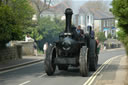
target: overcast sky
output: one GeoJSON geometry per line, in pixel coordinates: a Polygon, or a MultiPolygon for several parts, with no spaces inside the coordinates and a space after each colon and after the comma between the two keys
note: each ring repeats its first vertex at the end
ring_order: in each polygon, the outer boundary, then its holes
{"type": "MultiPolygon", "coordinates": [[[[79,7],[80,9],[80,5],[81,6],[87,2],[88,1],[105,1],[106,2],[107,1],[108,6],[112,1],[113,0],[71,0],[73,1],[72,6],[73,4],[73,9],[77,14],[79,7]]],[[[110,6],[111,8],[111,5],[110,6]]]]}

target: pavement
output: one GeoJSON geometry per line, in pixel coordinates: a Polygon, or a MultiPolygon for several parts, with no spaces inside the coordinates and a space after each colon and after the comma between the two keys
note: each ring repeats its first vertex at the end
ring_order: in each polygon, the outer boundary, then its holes
{"type": "Polygon", "coordinates": [[[95,85],[128,85],[128,57],[126,56],[122,56],[122,57],[115,59],[110,63],[109,63],[107,67],[106,65],[106,69],[105,67],[101,73],[100,73],[98,78],[96,80],[94,84],[95,85]]]}
{"type": "Polygon", "coordinates": [[[44,60],[44,59],[43,55],[39,55],[41,56],[24,56],[22,57],[24,58],[15,60],[7,61],[0,63],[0,71],[3,71],[15,68],[22,66],[23,66],[35,63],[39,62],[44,60]]]}

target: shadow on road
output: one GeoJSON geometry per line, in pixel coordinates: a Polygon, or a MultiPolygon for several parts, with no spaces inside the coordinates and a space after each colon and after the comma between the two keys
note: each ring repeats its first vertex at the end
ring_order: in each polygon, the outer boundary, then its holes
{"type": "MultiPolygon", "coordinates": [[[[81,77],[80,70],[79,72],[79,67],[71,67],[66,71],[61,70],[63,71],[61,71],[57,69],[53,76],[44,76],[47,77],[51,77],[49,78],[54,77],[81,77]]],[[[96,71],[89,71],[89,73],[88,77],[89,77],[96,71]]],[[[97,69],[102,65],[100,64],[98,64],[97,69]]]]}

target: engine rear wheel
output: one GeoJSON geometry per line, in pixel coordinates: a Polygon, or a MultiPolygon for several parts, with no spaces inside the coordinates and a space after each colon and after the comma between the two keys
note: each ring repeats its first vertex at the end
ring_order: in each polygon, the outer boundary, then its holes
{"type": "Polygon", "coordinates": [[[88,76],[88,75],[89,67],[88,69],[89,65],[87,58],[88,48],[85,46],[83,46],[80,51],[79,63],[80,65],[80,73],[83,77],[88,76]]]}
{"type": "Polygon", "coordinates": [[[96,41],[93,39],[90,40],[89,53],[89,62],[90,62],[89,66],[89,70],[92,71],[96,71],[97,67],[98,60],[98,56],[96,54],[96,41]]]}
{"type": "Polygon", "coordinates": [[[49,46],[46,53],[46,57],[44,63],[45,71],[49,77],[50,76],[53,75],[55,71],[56,67],[56,65],[54,63],[54,59],[56,56],[56,51],[54,46],[49,46]]]}

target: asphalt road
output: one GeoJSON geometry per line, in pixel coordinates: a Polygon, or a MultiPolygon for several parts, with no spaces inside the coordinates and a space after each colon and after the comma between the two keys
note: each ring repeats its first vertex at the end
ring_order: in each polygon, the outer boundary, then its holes
{"type": "MultiPolygon", "coordinates": [[[[90,77],[94,72],[90,72],[89,75],[89,77],[81,77],[80,72],[79,74],[79,69],[77,68],[72,68],[72,67],[67,71],[59,71],[57,70],[53,76],[47,76],[44,71],[44,69],[43,62],[41,62],[31,65],[27,66],[23,68],[11,71],[4,73],[0,73],[0,85],[83,85],[90,77]]],[[[121,49],[117,49],[119,50],[114,50],[102,51],[99,56],[98,67],[99,67],[107,60],[115,56],[121,55],[125,55],[125,51],[121,49]]]]}

